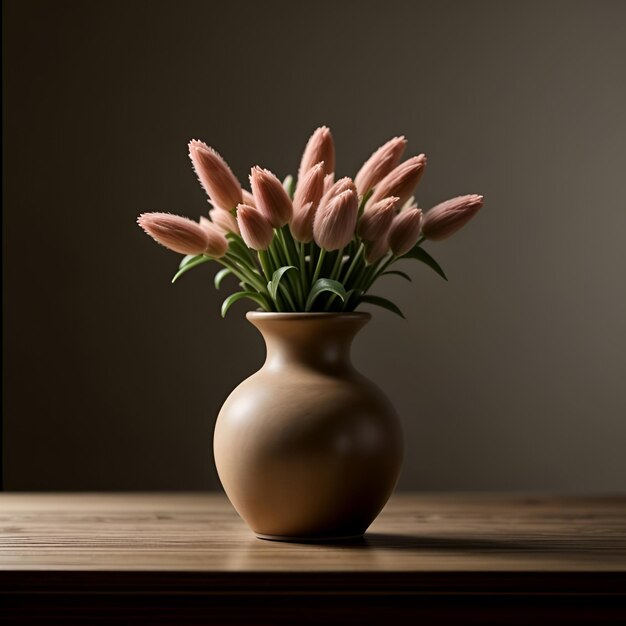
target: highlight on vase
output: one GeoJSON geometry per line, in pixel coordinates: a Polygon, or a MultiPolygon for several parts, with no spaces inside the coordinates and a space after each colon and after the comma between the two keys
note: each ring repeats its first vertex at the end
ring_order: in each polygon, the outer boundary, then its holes
{"type": "Polygon", "coordinates": [[[219,289],[226,278],[233,277],[238,288],[223,301],[222,316],[241,298],[254,301],[260,310],[278,312],[350,312],[363,303],[377,305],[404,317],[399,308],[390,300],[370,293],[376,282],[386,276],[395,276],[411,281],[408,273],[390,268],[399,261],[416,260],[425,264],[447,281],[443,269],[422,246],[427,241],[440,241],[454,234],[476,215],[483,204],[483,196],[474,194],[463,195],[445,201],[426,211],[418,207],[414,194],[427,165],[426,155],[420,154],[401,161],[407,142],[403,136],[391,138],[367,159],[354,178],[337,178],[335,170],[335,144],[330,130],[323,125],[315,131],[306,144],[295,179],[289,174],[282,183],[274,173],[257,165],[252,168],[249,178],[250,190],[244,189],[222,156],[202,141],[192,140],[189,144],[189,156],[196,174],[212,208],[196,222],[188,218],[166,213],[142,213],[137,222],[145,232],[168,249],[184,255],[172,282],[199,265],[210,262],[221,266],[214,278],[214,286],[219,289]]]}

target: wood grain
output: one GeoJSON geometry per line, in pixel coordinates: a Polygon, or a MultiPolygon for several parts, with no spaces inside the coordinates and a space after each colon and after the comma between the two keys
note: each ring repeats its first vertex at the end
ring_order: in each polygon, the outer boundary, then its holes
{"type": "Polygon", "coordinates": [[[111,610],[118,616],[133,613],[141,623],[206,623],[207,610],[222,623],[251,623],[241,607],[257,606],[254,623],[264,623],[263,604],[278,602],[285,611],[266,623],[281,623],[282,617],[302,621],[301,610],[326,621],[340,615],[362,613],[359,623],[368,623],[382,612],[399,609],[405,615],[436,616],[457,621],[481,614],[480,623],[488,623],[490,609],[497,621],[516,606],[517,616],[550,616],[553,622],[569,614],[570,624],[587,617],[594,622],[626,617],[626,497],[562,497],[478,494],[395,495],[363,540],[339,544],[289,544],[257,540],[221,494],[0,494],[0,590],[7,619],[44,621],[52,616],[86,615],[87,609],[103,619],[111,610]],[[177,617],[173,622],[159,621],[171,609],[177,617]],[[462,613],[452,614],[451,597],[455,607],[466,606],[462,613]]]}

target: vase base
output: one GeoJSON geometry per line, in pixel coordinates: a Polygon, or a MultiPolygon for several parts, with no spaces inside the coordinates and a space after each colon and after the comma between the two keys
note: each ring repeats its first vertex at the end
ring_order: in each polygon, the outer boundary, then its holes
{"type": "Polygon", "coordinates": [[[263,540],[281,542],[304,543],[318,543],[335,542],[352,541],[363,538],[364,533],[350,535],[316,536],[298,536],[276,535],[263,534],[255,533],[256,537],[263,540]]]}

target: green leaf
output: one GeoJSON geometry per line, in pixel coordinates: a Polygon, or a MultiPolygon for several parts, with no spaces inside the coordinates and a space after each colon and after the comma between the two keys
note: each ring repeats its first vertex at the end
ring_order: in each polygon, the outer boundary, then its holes
{"type": "Polygon", "coordinates": [[[298,271],[298,268],[294,266],[282,266],[273,273],[271,282],[269,280],[267,287],[272,299],[276,300],[279,286],[281,279],[285,273],[292,269],[298,271]]]}
{"type": "Polygon", "coordinates": [[[232,274],[232,271],[228,268],[224,268],[219,271],[216,274],[214,278],[214,285],[216,289],[219,289],[222,282],[224,278],[230,274],[232,274]]]}
{"type": "Polygon", "coordinates": [[[406,319],[401,310],[392,302],[382,297],[370,295],[364,295],[359,299],[363,302],[382,307],[398,315],[404,319],[406,319]]]}
{"type": "Polygon", "coordinates": [[[185,256],[184,256],[179,265],[179,268],[181,268],[191,261],[200,257],[204,255],[187,255],[185,256]]]}
{"type": "Polygon", "coordinates": [[[293,175],[289,175],[285,177],[283,182],[283,186],[286,191],[291,199],[293,199],[295,191],[295,181],[293,175]]]}
{"type": "Polygon", "coordinates": [[[249,291],[245,291],[232,294],[224,300],[221,309],[221,314],[223,318],[231,306],[236,302],[244,298],[247,298],[257,303],[264,309],[266,308],[266,303],[261,295],[257,293],[249,291]]]}
{"type": "Polygon", "coordinates": [[[212,260],[210,257],[202,255],[197,255],[188,261],[185,265],[181,266],[177,273],[173,277],[171,282],[174,283],[178,278],[191,269],[199,265],[212,260]]]}
{"type": "Polygon", "coordinates": [[[381,276],[388,275],[397,275],[402,277],[407,280],[407,281],[412,282],[412,280],[410,276],[404,272],[396,270],[389,270],[391,271],[386,271],[381,274],[381,276]]]}
{"type": "Polygon", "coordinates": [[[247,264],[252,260],[251,251],[247,247],[241,240],[241,238],[237,235],[230,232],[227,236],[229,243],[229,251],[247,264]]]}
{"type": "Polygon", "coordinates": [[[310,311],[316,298],[324,291],[328,291],[333,293],[339,297],[343,301],[345,301],[346,295],[346,291],[343,285],[338,281],[326,278],[319,278],[313,285],[308,296],[305,308],[306,311],[310,311]]]}
{"type": "Polygon", "coordinates": [[[424,263],[432,269],[445,280],[448,280],[443,270],[434,258],[417,244],[408,252],[400,258],[414,258],[424,263]]]}

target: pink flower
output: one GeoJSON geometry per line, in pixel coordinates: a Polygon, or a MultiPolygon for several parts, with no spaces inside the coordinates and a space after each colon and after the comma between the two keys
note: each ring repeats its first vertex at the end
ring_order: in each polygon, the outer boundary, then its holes
{"type": "Polygon", "coordinates": [[[266,250],[271,243],[274,235],[273,227],[270,221],[258,210],[248,205],[240,204],[237,208],[237,220],[242,237],[247,246],[256,250],[266,250]]]}
{"type": "Polygon", "coordinates": [[[186,255],[199,255],[205,253],[209,244],[209,239],[204,229],[197,223],[187,218],[166,213],[145,213],[140,215],[137,221],[140,227],[157,242],[171,250],[186,255]]]}
{"type": "Polygon", "coordinates": [[[402,256],[412,249],[419,239],[422,219],[422,210],[415,208],[408,209],[400,213],[395,217],[389,230],[388,236],[389,246],[395,256],[402,256]]]}
{"type": "Polygon", "coordinates": [[[275,228],[279,228],[291,220],[293,212],[292,202],[279,179],[273,173],[268,170],[256,166],[251,169],[250,179],[252,191],[257,208],[275,228]]]}
{"type": "Polygon", "coordinates": [[[418,156],[413,157],[402,163],[395,168],[380,181],[375,188],[368,204],[372,205],[383,198],[390,196],[395,196],[399,198],[398,204],[401,206],[412,196],[417,185],[422,175],[426,162],[426,156],[422,154],[418,156]]]}
{"type": "Polygon", "coordinates": [[[313,226],[314,239],[319,246],[327,250],[336,250],[344,247],[353,239],[358,212],[358,197],[354,189],[348,189],[329,199],[327,203],[320,205],[316,213],[313,226]]]}
{"type": "MultiPolygon", "coordinates": [[[[200,225],[205,231],[208,238],[208,245],[205,253],[210,256],[217,258],[224,256],[228,248],[229,244],[224,234],[217,225],[213,224],[210,220],[204,217],[200,217],[199,221],[200,225]]],[[[221,209],[215,209],[225,214],[229,215],[231,214],[221,209]]]]}
{"type": "Polygon", "coordinates": [[[466,224],[469,220],[473,218],[483,205],[483,196],[473,194],[457,197],[443,202],[431,209],[425,214],[422,226],[422,232],[425,238],[432,240],[442,240],[452,235],[466,224]]]}
{"type": "Polygon", "coordinates": [[[295,240],[304,243],[310,242],[313,238],[313,227],[317,206],[312,201],[306,204],[295,213],[290,224],[290,230],[295,240]]]}
{"type": "Polygon", "coordinates": [[[246,189],[242,189],[243,200],[243,204],[256,208],[256,204],[254,198],[254,197],[251,192],[247,191],[246,189]]]}
{"type": "Polygon", "coordinates": [[[215,206],[225,210],[232,211],[242,200],[242,190],[240,184],[223,158],[214,150],[201,141],[193,140],[189,144],[189,154],[195,171],[202,186],[215,206]]]}
{"type": "Polygon", "coordinates": [[[359,235],[363,240],[368,242],[375,241],[385,238],[394,218],[396,205],[398,201],[398,197],[390,197],[379,201],[367,209],[360,218],[357,231],[359,235]]]}
{"type": "Polygon", "coordinates": [[[227,233],[231,232],[239,235],[239,228],[236,219],[231,212],[217,208],[209,210],[209,215],[212,223],[219,228],[222,232],[227,233]]]}
{"type": "Polygon", "coordinates": [[[347,177],[343,177],[328,187],[321,199],[319,204],[321,206],[329,202],[330,199],[334,197],[347,190],[352,190],[356,195],[356,188],[351,178],[347,177]]]}
{"type": "Polygon", "coordinates": [[[316,129],[308,141],[301,159],[298,175],[298,181],[316,164],[320,162],[324,162],[324,170],[326,174],[333,173],[335,168],[335,154],[334,141],[331,132],[325,125],[316,129]]]}
{"type": "Polygon", "coordinates": [[[334,172],[333,173],[327,174],[324,178],[324,193],[325,195],[332,186],[333,186],[335,177],[334,172]]]}
{"type": "Polygon", "coordinates": [[[355,184],[360,195],[364,195],[371,189],[399,164],[407,142],[402,135],[401,137],[395,137],[377,149],[363,165],[355,177],[355,184]]]}
{"type": "Polygon", "coordinates": [[[389,244],[386,236],[378,240],[366,243],[365,254],[365,260],[370,265],[375,263],[389,251],[389,244]]]}
{"type": "Polygon", "coordinates": [[[294,196],[293,203],[294,211],[298,212],[300,208],[311,202],[316,208],[324,192],[324,163],[320,162],[315,165],[299,180],[294,196]]]}

